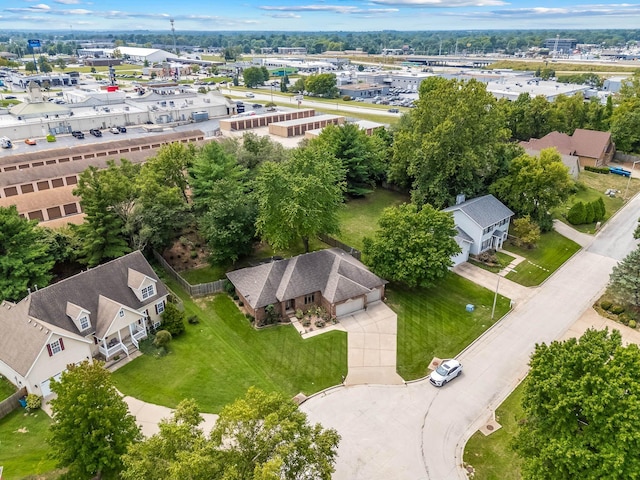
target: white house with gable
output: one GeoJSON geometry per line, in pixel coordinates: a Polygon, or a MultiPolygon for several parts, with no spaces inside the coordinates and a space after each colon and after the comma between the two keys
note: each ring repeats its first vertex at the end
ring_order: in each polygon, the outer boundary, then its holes
{"type": "Polygon", "coordinates": [[[443,210],[452,213],[458,234],[454,237],[463,251],[453,258],[454,265],[467,261],[470,253],[475,255],[491,249],[500,249],[507,237],[511,217],[515,213],[491,194],[464,201],[464,196],[459,196],[457,204],[443,210]]]}

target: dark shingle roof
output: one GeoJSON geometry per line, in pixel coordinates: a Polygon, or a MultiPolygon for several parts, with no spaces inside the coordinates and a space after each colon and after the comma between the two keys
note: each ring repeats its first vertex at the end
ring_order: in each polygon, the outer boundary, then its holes
{"type": "Polygon", "coordinates": [[[227,273],[228,278],[251,306],[257,308],[319,291],[329,302],[334,303],[365,294],[377,287],[383,285],[387,282],[373,274],[360,262],[341,250],[336,248],[309,253],[291,258],[227,273]]]}
{"type": "Polygon", "coordinates": [[[443,210],[452,212],[456,210],[461,210],[466,214],[476,223],[482,228],[485,228],[495,224],[506,218],[513,216],[514,212],[512,211],[492,195],[491,194],[475,198],[447,208],[443,210]]]}
{"type": "Polygon", "coordinates": [[[136,251],[129,254],[94,268],[32,293],[28,313],[31,317],[44,321],[73,333],[85,336],[101,330],[96,324],[100,316],[99,304],[101,295],[121,304],[138,310],[147,305],[152,304],[168,292],[140,251],[136,251]],[[142,303],[128,285],[128,272],[130,268],[147,276],[156,281],[156,294],[142,303]],[[90,312],[91,329],[80,332],[74,323],[66,314],[68,301],[90,312]]]}

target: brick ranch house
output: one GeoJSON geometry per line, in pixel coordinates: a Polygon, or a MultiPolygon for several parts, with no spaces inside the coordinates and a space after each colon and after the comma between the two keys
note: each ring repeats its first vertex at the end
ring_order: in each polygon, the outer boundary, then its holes
{"type": "Polygon", "coordinates": [[[265,307],[273,305],[277,314],[284,316],[292,316],[298,309],[305,311],[315,305],[324,307],[331,316],[340,317],[362,310],[369,304],[383,299],[386,282],[371,272],[360,262],[340,249],[333,248],[300,255],[292,258],[241,269],[227,273],[227,277],[235,287],[239,298],[250,313],[260,322],[266,317],[265,307]]]}

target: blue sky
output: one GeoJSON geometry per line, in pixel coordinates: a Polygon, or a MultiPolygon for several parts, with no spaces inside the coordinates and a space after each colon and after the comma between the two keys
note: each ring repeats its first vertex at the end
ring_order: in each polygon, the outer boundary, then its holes
{"type": "Polygon", "coordinates": [[[176,30],[265,30],[310,31],[417,30],[449,30],[591,28],[638,28],[640,24],[640,3],[616,3],[563,0],[549,1],[535,0],[310,0],[165,0],[0,0],[0,29],[59,30],[170,30],[169,18],[174,18],[176,30]]]}

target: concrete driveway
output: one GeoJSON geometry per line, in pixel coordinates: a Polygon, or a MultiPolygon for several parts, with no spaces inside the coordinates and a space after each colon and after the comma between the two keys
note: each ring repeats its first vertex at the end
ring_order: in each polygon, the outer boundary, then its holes
{"type": "Polygon", "coordinates": [[[494,410],[526,374],[530,355],[536,344],[561,338],[599,296],[607,284],[612,267],[638,245],[632,236],[640,209],[640,197],[635,197],[607,224],[586,249],[578,253],[531,295],[521,301],[514,310],[458,356],[466,369],[461,377],[440,390],[423,381],[405,386],[356,386],[334,390],[312,398],[301,405],[311,421],[335,428],[342,436],[334,476],[335,480],[348,479],[424,479],[445,480],[466,477],[462,464],[462,454],[467,438],[488,420],[494,410]]]}
{"type": "Polygon", "coordinates": [[[380,301],[369,305],[367,309],[339,319],[340,323],[348,333],[348,374],[345,380],[344,385],[375,384],[399,385],[404,383],[403,379],[396,373],[397,331],[397,315],[387,305],[380,301]]]}

